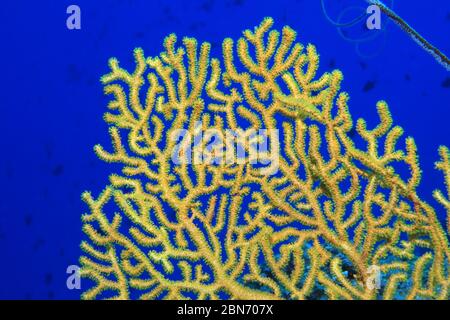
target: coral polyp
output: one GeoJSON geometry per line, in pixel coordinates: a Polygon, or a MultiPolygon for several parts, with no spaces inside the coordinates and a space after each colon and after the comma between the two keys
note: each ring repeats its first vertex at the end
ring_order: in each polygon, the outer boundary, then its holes
{"type": "MultiPolygon", "coordinates": [[[[337,70],[318,75],[319,56],[314,46],[296,43],[296,31],[286,26],[280,31],[272,30],[273,20],[267,17],[253,30],[246,30],[239,40],[225,39],[222,46],[223,57],[210,58],[210,45],[185,37],[179,45],[174,34],[164,40],[164,52],[155,57],[146,57],[142,48],[134,51],[136,69],[131,72],[121,68],[117,59],[108,61],[111,71],[101,78],[106,94],[113,96],[104,118],[110,129],[112,149],[94,146],[99,159],[121,165],[121,171],[111,174],[109,183],[98,197],[86,191],[82,196],[89,209],[82,218],[86,240],[82,242],[81,274],[94,282],[83,294],[84,299],[110,298],[123,299],[312,299],[325,297],[331,299],[448,299],[450,282],[448,232],[437,218],[436,209],[419,197],[417,190],[421,177],[416,145],[411,137],[403,138],[403,128],[395,126],[386,101],[377,102],[379,124],[371,129],[362,118],[354,123],[348,108],[348,94],[341,91],[342,73],[337,70]],[[172,156],[177,143],[171,138],[178,129],[194,135],[198,121],[203,129],[226,130],[250,129],[280,130],[278,167],[274,174],[264,174],[249,160],[242,163],[224,162],[174,163],[172,156]]],[[[437,168],[443,172],[449,189],[450,156],[447,147],[441,147],[437,168]]],[[[449,193],[434,191],[436,198],[449,213],[449,193]]],[[[269,137],[269,148],[277,148],[273,137],[269,137]]]]}

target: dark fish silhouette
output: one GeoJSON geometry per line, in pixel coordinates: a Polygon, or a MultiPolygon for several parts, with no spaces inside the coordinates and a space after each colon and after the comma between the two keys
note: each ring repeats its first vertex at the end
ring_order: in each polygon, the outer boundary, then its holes
{"type": "Polygon", "coordinates": [[[59,176],[63,173],[64,169],[64,166],[62,164],[58,164],[60,165],[57,165],[53,168],[52,173],[53,176],[59,176]]]}
{"type": "Polygon", "coordinates": [[[363,91],[366,92],[370,91],[371,90],[375,87],[376,83],[377,82],[373,81],[369,80],[370,81],[367,81],[363,88],[363,91]]]}

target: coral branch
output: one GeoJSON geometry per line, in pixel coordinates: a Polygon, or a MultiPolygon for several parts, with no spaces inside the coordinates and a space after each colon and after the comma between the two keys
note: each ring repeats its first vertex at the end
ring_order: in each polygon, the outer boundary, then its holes
{"type": "MultiPolygon", "coordinates": [[[[224,39],[222,60],[209,57],[210,45],[186,37],[178,47],[176,35],[167,36],[164,43],[165,51],[156,57],[145,57],[142,48],[134,51],[136,69],[131,73],[121,68],[117,59],[109,59],[111,72],[102,77],[105,93],[113,97],[103,118],[110,127],[112,152],[97,144],[94,149],[100,159],[122,165],[121,172],[111,174],[109,186],[96,198],[86,191],[82,196],[89,209],[82,219],[87,239],[80,244],[84,252],[80,260],[83,275],[94,282],[82,298],[151,299],[313,299],[325,296],[331,299],[423,298],[448,299],[450,286],[448,230],[444,231],[433,208],[419,197],[417,189],[421,176],[416,147],[413,138],[405,138],[405,151],[397,146],[403,135],[402,127],[394,126],[387,102],[377,102],[379,124],[372,128],[360,118],[355,125],[347,107],[348,95],[340,90],[343,74],[337,70],[318,76],[319,56],[314,46],[296,43],[296,32],[287,26],[280,32],[272,30],[273,20],[267,17],[253,30],[246,30],[238,41],[224,39]],[[216,149],[209,139],[226,136],[227,130],[243,133],[250,140],[240,146],[248,153],[256,140],[251,130],[280,131],[281,135],[266,135],[269,151],[240,161],[235,150],[228,154],[216,149]],[[276,171],[266,175],[253,160],[271,161],[276,154],[276,171]],[[174,162],[174,154],[186,157],[190,143],[195,143],[192,161],[174,162]],[[382,281],[374,289],[372,270],[379,270],[382,281]],[[365,145],[356,145],[353,132],[358,134],[365,145]],[[197,154],[197,148],[212,148],[213,152],[197,154]],[[409,175],[399,174],[401,165],[409,168],[409,175]],[[210,132],[197,140],[202,132],[210,132]]],[[[434,191],[434,197],[450,212],[450,163],[448,148],[440,147],[441,160],[435,166],[444,173],[448,193],[434,191]]],[[[225,142],[227,152],[237,141],[225,142]]]]}

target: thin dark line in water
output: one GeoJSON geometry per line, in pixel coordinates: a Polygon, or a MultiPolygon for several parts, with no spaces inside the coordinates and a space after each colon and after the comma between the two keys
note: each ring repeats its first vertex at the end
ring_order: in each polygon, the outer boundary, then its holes
{"type": "Polygon", "coordinates": [[[398,25],[402,29],[409,34],[411,38],[425,50],[431,54],[434,58],[448,70],[450,71],[450,59],[442,52],[438,48],[433,45],[416,31],[410,25],[391,9],[382,2],[378,0],[366,0],[369,4],[376,5],[380,8],[381,11],[385,14],[398,25]]]}

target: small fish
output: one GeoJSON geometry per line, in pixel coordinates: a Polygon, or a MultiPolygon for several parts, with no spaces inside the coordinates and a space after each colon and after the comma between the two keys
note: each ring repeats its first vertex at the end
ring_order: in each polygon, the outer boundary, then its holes
{"type": "Polygon", "coordinates": [[[62,164],[58,164],[60,165],[57,165],[53,168],[52,173],[53,176],[59,176],[63,173],[64,169],[64,166],[62,164]]]}
{"type": "Polygon", "coordinates": [[[376,81],[369,81],[371,80],[367,81],[363,88],[363,91],[366,92],[370,91],[371,90],[375,87],[376,83],[376,81]]]}
{"type": "Polygon", "coordinates": [[[46,273],[44,279],[44,281],[46,285],[50,285],[52,283],[53,279],[53,275],[50,273],[46,273]]]}
{"type": "Polygon", "coordinates": [[[32,223],[33,221],[32,216],[33,215],[27,214],[24,219],[24,222],[26,226],[30,226],[32,223]]]}

